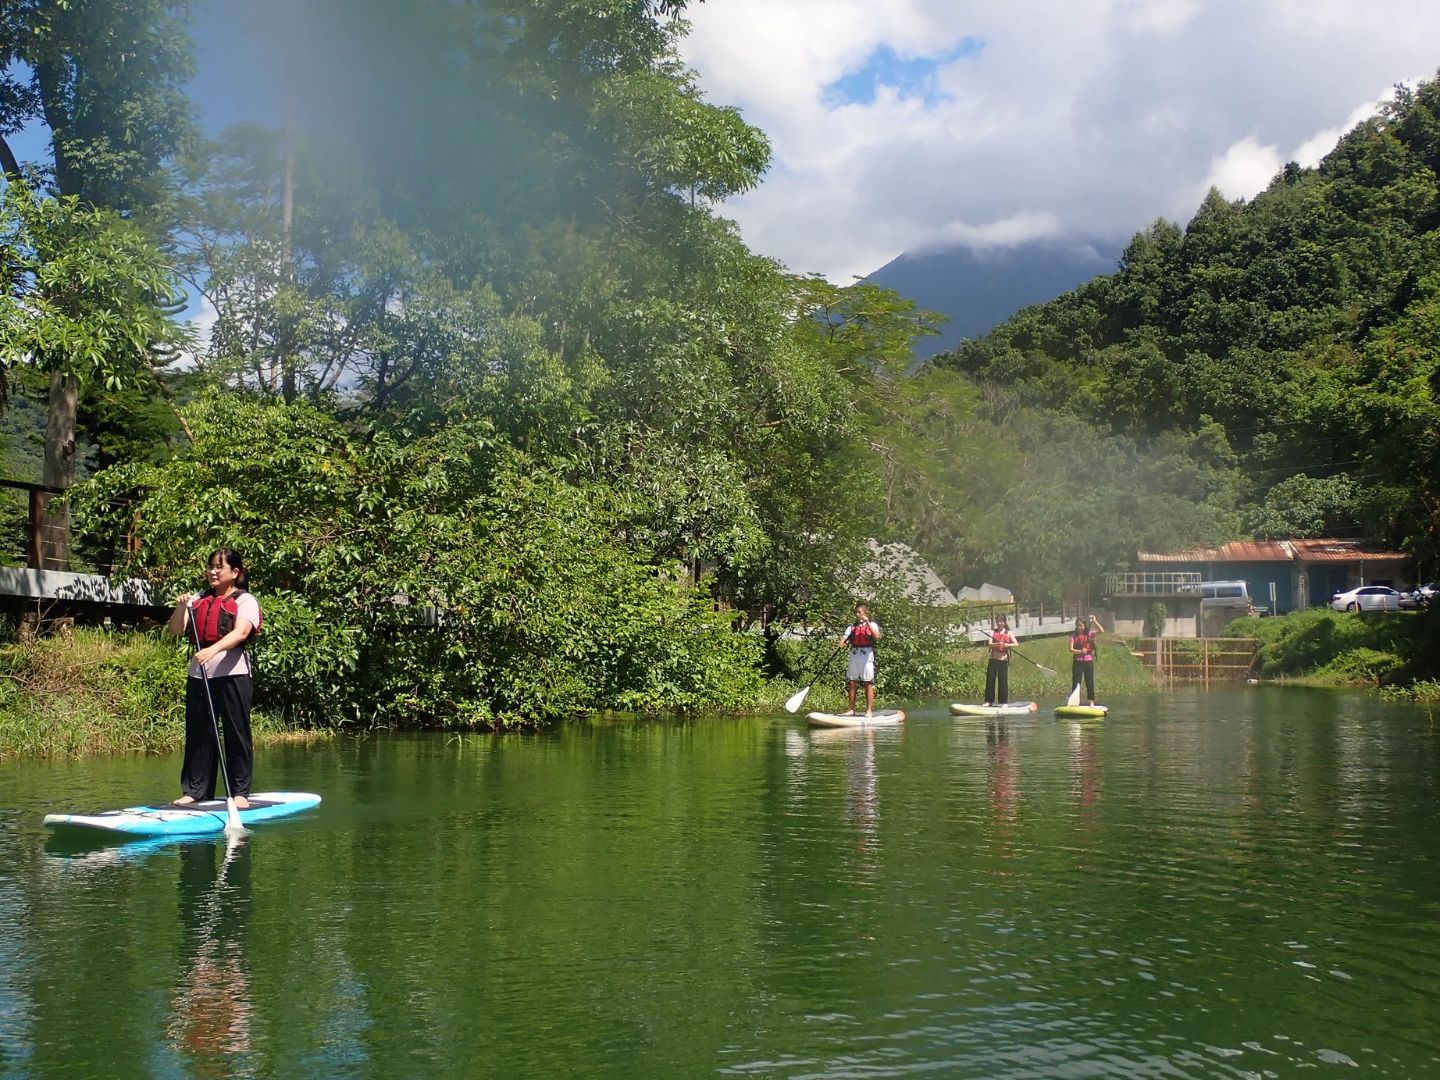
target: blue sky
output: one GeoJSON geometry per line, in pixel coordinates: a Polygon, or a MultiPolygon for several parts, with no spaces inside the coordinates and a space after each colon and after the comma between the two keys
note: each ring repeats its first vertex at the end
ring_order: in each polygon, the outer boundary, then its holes
{"type": "Polygon", "coordinates": [[[965,58],[977,57],[983,49],[983,42],[971,37],[935,56],[901,56],[888,41],[878,45],[863,62],[821,89],[825,100],[832,107],[849,104],[867,106],[872,105],[883,90],[890,90],[902,99],[917,99],[927,106],[937,106],[947,97],[939,87],[938,75],[941,69],[965,58]]]}

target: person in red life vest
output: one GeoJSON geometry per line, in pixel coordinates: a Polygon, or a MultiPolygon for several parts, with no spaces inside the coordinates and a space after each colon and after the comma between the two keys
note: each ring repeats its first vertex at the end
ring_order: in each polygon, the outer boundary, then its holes
{"type": "Polygon", "coordinates": [[[1079,686],[1083,680],[1085,686],[1089,705],[1094,706],[1096,702],[1094,675],[1095,640],[1104,629],[1092,613],[1088,618],[1088,625],[1085,619],[1077,617],[1074,631],[1069,640],[1069,646],[1072,657],[1072,686],[1079,686]]]}
{"type": "Polygon", "coordinates": [[[994,623],[994,629],[990,636],[989,655],[984,705],[1004,705],[1008,703],[1008,672],[1011,656],[1011,648],[1019,643],[1017,638],[1011,633],[1005,616],[999,616],[994,623]]]}
{"type": "Polygon", "coordinates": [[[847,681],[849,709],[847,715],[856,715],[857,685],[863,684],[866,692],[866,716],[873,715],[875,664],[874,648],[881,635],[879,624],[871,619],[866,605],[862,604],[856,606],[856,621],[840,636],[839,643],[850,647],[847,681]]]}
{"type": "Polygon", "coordinates": [[[177,806],[215,799],[220,759],[206,694],[207,688],[223,733],[230,792],[239,808],[248,808],[253,760],[250,718],[253,695],[252,673],[247,645],[261,627],[262,615],[257,600],[246,590],[247,577],[241,556],[230,547],[214,551],[208,559],[207,588],[197,595],[180,595],[167,625],[170,633],[191,639],[192,624],[200,646],[192,658],[188,674],[185,703],[186,731],[181,777],[182,795],[176,802],[177,806]]]}

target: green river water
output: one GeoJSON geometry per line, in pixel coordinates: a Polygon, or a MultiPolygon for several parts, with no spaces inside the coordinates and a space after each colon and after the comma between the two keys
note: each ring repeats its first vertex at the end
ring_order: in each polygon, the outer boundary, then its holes
{"type": "Polygon", "coordinates": [[[987,1077],[1440,1077],[1440,757],[1431,713],[1354,693],[1252,688],[1114,700],[1107,722],[951,720],[940,703],[914,708],[905,728],[811,733],[795,718],[580,724],[537,736],[382,735],[262,750],[256,787],[321,792],[317,812],[262,827],[232,849],[223,841],[58,849],[40,822],[45,811],[115,807],[173,796],[178,758],[0,764],[0,1077],[987,1077]]]}

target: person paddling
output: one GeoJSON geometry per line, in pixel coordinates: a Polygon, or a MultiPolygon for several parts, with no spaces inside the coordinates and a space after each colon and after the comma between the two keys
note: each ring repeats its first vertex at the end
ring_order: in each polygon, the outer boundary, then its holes
{"type": "Polygon", "coordinates": [[[186,733],[181,776],[182,796],[174,802],[181,806],[214,799],[221,760],[228,766],[226,789],[239,809],[248,808],[253,756],[250,717],[254,692],[247,646],[263,620],[257,600],[246,590],[247,577],[241,556],[231,548],[220,548],[211,554],[207,566],[208,587],[197,596],[180,595],[168,623],[169,632],[177,636],[192,636],[198,645],[189,668],[185,699],[186,733]],[[216,725],[210,711],[212,702],[223,732],[224,754],[217,745],[216,725]]]}
{"type": "Polygon", "coordinates": [[[1012,647],[1018,644],[1018,639],[1009,631],[1007,618],[1002,615],[995,620],[993,632],[989,636],[990,640],[984,706],[1008,705],[1008,673],[1012,647]]]}
{"type": "Polygon", "coordinates": [[[1078,688],[1083,680],[1085,686],[1089,705],[1095,707],[1096,701],[1094,669],[1095,651],[1095,640],[1104,629],[1092,613],[1088,618],[1088,625],[1085,618],[1077,617],[1074,631],[1069,640],[1069,646],[1072,657],[1072,685],[1078,688]]]}
{"type": "Polygon", "coordinates": [[[866,604],[858,604],[855,610],[856,620],[840,635],[839,644],[850,648],[847,681],[849,711],[844,715],[856,715],[857,685],[864,684],[866,697],[866,716],[873,716],[875,665],[874,647],[882,634],[878,623],[872,620],[866,604]]]}

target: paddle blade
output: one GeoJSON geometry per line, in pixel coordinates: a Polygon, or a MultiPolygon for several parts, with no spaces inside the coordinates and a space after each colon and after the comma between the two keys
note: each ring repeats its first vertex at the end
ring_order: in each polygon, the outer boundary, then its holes
{"type": "Polygon", "coordinates": [[[1070,694],[1067,698],[1066,703],[1067,707],[1073,707],[1078,706],[1080,697],[1081,683],[1076,683],[1070,694]]]}
{"type": "Polygon", "coordinates": [[[227,822],[224,832],[228,837],[236,837],[245,835],[247,831],[240,820],[237,807],[233,798],[227,798],[227,822]]]}
{"type": "Polygon", "coordinates": [[[789,698],[784,704],[785,710],[790,713],[796,713],[802,705],[812,686],[806,686],[789,698]]]}
{"type": "Polygon", "coordinates": [[[1044,665],[1036,665],[1040,672],[1048,678],[1054,678],[1058,676],[1058,672],[1054,669],[1048,667],[1044,665]]]}

